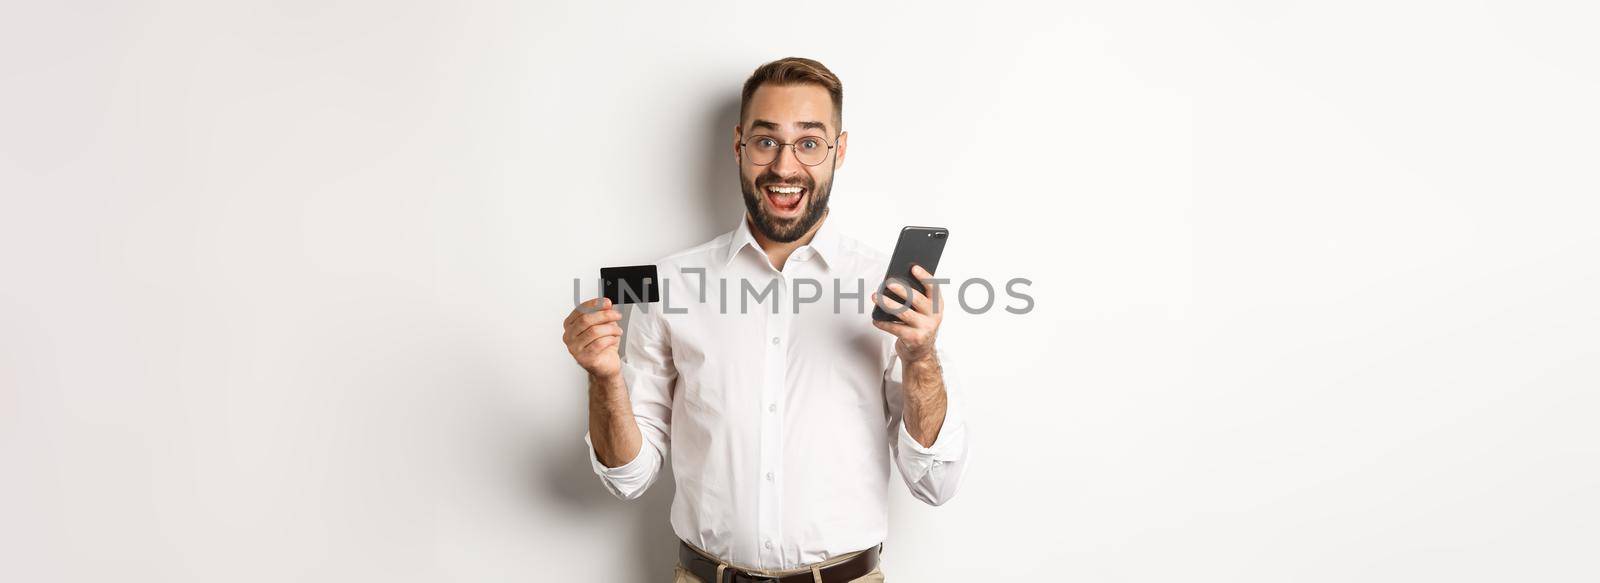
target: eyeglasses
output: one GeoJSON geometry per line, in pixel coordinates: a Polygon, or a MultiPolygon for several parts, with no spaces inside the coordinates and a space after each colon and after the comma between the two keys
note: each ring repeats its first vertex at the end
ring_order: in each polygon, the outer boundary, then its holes
{"type": "Polygon", "coordinates": [[[810,136],[802,137],[791,143],[780,142],[775,137],[764,135],[756,135],[739,144],[754,166],[765,166],[773,163],[781,153],[785,146],[791,147],[797,160],[807,166],[817,166],[826,160],[830,151],[835,147],[825,139],[819,136],[810,136]]]}

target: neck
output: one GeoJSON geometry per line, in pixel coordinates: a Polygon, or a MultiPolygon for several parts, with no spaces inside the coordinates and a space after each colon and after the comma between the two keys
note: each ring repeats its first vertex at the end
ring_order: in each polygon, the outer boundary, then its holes
{"type": "Polygon", "coordinates": [[[827,218],[831,209],[824,210],[824,215],[804,234],[793,241],[785,243],[770,239],[753,226],[751,217],[747,214],[745,220],[755,240],[769,258],[774,268],[781,272],[789,256],[797,249],[810,243],[827,218]]]}

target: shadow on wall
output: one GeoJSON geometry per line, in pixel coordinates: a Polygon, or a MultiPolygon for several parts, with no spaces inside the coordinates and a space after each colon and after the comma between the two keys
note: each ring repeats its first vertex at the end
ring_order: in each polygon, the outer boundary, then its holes
{"type": "Polygon", "coordinates": [[[739,186],[739,174],[733,148],[733,129],[739,122],[739,98],[736,93],[708,108],[704,125],[706,129],[702,146],[694,150],[701,153],[701,160],[684,162],[701,164],[700,184],[694,185],[701,195],[709,226],[697,242],[708,241],[716,236],[733,229],[746,213],[739,186]]]}
{"type": "MultiPolygon", "coordinates": [[[[620,506],[633,527],[601,542],[615,551],[616,562],[631,565],[630,581],[670,581],[676,561],[677,539],[669,524],[669,508],[676,486],[669,462],[646,493],[634,501],[621,501],[610,495],[593,472],[581,437],[586,429],[587,410],[551,411],[557,422],[545,424],[550,432],[539,441],[565,449],[546,460],[546,466],[537,469],[543,478],[544,491],[563,506],[579,513],[615,514],[620,506]]],[[[733,228],[745,214],[738,185],[738,173],[732,150],[732,132],[738,121],[738,95],[710,104],[705,113],[702,137],[699,146],[690,150],[694,158],[683,163],[701,167],[698,184],[685,185],[686,203],[699,206],[705,214],[704,227],[694,240],[701,243],[733,228]]],[[[678,249],[659,249],[650,256],[664,256],[678,249]]],[[[629,324],[626,318],[622,323],[625,335],[629,324]]]]}

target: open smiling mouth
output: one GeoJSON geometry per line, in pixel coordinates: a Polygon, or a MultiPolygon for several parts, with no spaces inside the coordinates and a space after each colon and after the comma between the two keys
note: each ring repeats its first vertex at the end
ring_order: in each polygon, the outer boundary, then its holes
{"type": "Polygon", "coordinates": [[[770,206],[780,215],[792,215],[798,213],[809,190],[800,186],[786,185],[769,185],[762,188],[770,206]]]}

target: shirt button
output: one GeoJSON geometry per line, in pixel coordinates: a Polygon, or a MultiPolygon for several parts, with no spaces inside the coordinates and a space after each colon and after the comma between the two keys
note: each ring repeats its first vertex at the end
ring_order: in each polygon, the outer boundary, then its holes
{"type": "Polygon", "coordinates": [[[766,474],[766,478],[769,482],[774,480],[774,476],[773,472],[767,472],[766,474]]]}
{"type": "Polygon", "coordinates": [[[770,412],[774,412],[775,414],[776,409],[776,405],[774,404],[770,404],[768,408],[769,413],[770,412]]]}
{"type": "Polygon", "coordinates": [[[766,540],[764,544],[765,548],[769,549],[769,550],[773,548],[773,544],[772,543],[769,538],[769,540],[766,540]]]}
{"type": "Polygon", "coordinates": [[[781,338],[777,337],[773,337],[772,340],[772,344],[775,345],[779,344],[781,338]]]}

